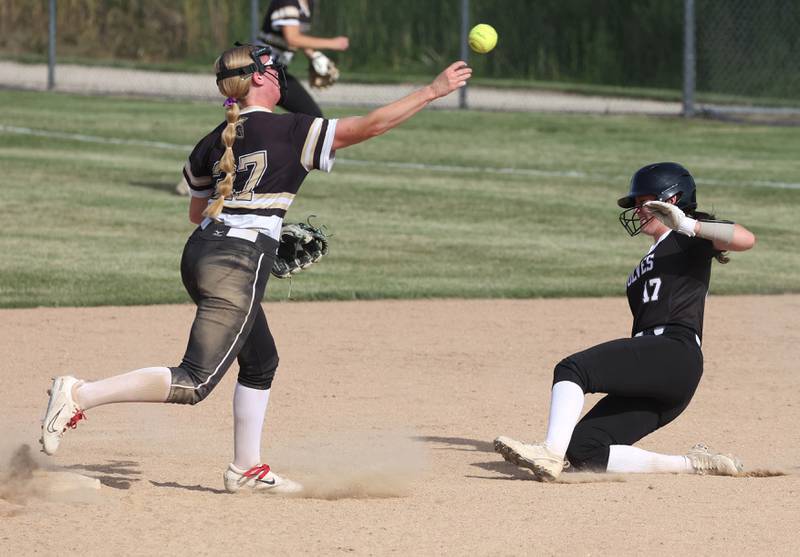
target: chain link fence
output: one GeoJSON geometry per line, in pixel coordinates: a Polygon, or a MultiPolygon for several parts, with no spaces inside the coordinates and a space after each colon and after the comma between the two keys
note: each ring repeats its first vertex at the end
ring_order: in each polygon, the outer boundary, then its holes
{"type": "Polygon", "coordinates": [[[747,0],[696,0],[696,58],[697,62],[696,95],[705,112],[719,117],[751,115],[762,118],[770,116],[775,120],[797,121],[800,116],[800,33],[800,3],[795,0],[773,0],[762,2],[747,0]]]}
{"type": "MultiPolygon", "coordinates": [[[[374,105],[392,101],[461,55],[462,6],[466,5],[469,24],[485,22],[497,27],[500,39],[497,49],[486,56],[470,54],[475,76],[466,99],[469,107],[502,110],[549,110],[680,114],[684,77],[685,2],[657,0],[411,0],[400,2],[365,0],[318,0],[313,32],[321,36],[349,35],[352,47],[346,52],[331,54],[343,71],[343,80],[332,89],[313,93],[321,105],[374,105]]],[[[210,65],[216,55],[237,40],[249,40],[266,9],[269,0],[217,0],[213,2],[163,0],[0,0],[0,87],[46,89],[51,2],[57,5],[54,52],[59,62],[51,76],[55,90],[90,93],[112,93],[218,99],[210,65]]],[[[696,88],[692,90],[698,111],[714,114],[757,113],[788,120],[800,109],[800,42],[796,30],[800,22],[800,3],[796,0],[695,0],[696,88]]],[[[306,72],[304,56],[296,56],[290,71],[302,78],[306,72]]],[[[458,99],[448,99],[443,105],[454,106],[458,99]]]]}

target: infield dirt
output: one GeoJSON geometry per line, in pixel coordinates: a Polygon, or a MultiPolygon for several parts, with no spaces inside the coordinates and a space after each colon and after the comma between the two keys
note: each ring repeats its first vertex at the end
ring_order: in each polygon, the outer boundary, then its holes
{"type": "Polygon", "coordinates": [[[745,554],[796,555],[800,522],[800,399],[800,295],[764,297],[709,297],[706,310],[704,375],[691,406],[676,421],[639,443],[644,448],[681,455],[698,440],[740,456],[750,474],[740,478],[663,475],[566,475],[560,484],[539,484],[492,452],[492,439],[500,433],[534,441],[545,433],[552,368],[562,357],[596,343],[629,334],[629,316],[625,299],[398,301],[264,304],[281,357],[265,427],[263,457],[280,473],[307,483],[307,497],[291,499],[224,493],[221,476],[232,454],[232,394],[237,367],[233,367],[214,393],[198,406],[128,404],[93,408],[77,430],[68,432],[56,457],[38,454],[38,429],[51,376],[68,373],[90,380],[140,367],[179,363],[194,311],[190,305],[170,306],[0,310],[4,425],[0,445],[0,555],[59,554],[285,555],[290,554],[445,554],[606,555],[745,554]]]}

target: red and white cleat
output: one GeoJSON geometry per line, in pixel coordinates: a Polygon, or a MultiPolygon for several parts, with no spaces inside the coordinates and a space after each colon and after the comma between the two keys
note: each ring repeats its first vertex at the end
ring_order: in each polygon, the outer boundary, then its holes
{"type": "Polygon", "coordinates": [[[236,492],[244,489],[278,495],[296,494],[302,491],[302,485],[289,479],[283,478],[272,472],[269,466],[265,464],[252,467],[248,470],[243,470],[231,464],[224,474],[225,489],[230,492],[236,492]]]}
{"type": "Polygon", "coordinates": [[[86,417],[84,413],[73,399],[72,394],[73,387],[81,381],[71,376],[61,376],[55,378],[49,393],[50,397],[47,409],[42,422],[42,435],[40,440],[44,452],[49,455],[54,455],[59,447],[61,439],[67,428],[75,429],[78,422],[86,417]]]}

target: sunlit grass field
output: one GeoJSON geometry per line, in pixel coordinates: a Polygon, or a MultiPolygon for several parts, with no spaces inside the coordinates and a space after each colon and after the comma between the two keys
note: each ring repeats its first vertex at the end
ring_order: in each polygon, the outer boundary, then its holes
{"type": "MultiPolygon", "coordinates": [[[[286,220],[305,220],[311,213],[333,233],[329,256],[292,280],[292,300],[452,297],[550,297],[623,295],[626,277],[648,246],[647,238],[630,238],[617,221],[616,199],[626,192],[630,174],[645,163],[671,159],[685,164],[698,178],[700,207],[749,226],[759,238],[754,251],[733,255],[730,265],[714,265],[711,291],[715,294],[800,292],[800,251],[795,246],[796,212],[800,204],[800,128],[758,126],[664,117],[482,112],[427,110],[387,135],[339,152],[332,174],[312,173],[305,182],[286,220]]],[[[192,227],[187,218],[188,199],[173,194],[192,144],[223,119],[220,103],[194,103],[0,91],[0,163],[0,199],[4,215],[0,246],[0,307],[65,306],[188,302],[179,277],[179,254],[192,227]]],[[[267,300],[287,299],[290,282],[271,279],[267,300]]],[[[355,112],[330,109],[329,116],[341,117],[355,112]]]]}

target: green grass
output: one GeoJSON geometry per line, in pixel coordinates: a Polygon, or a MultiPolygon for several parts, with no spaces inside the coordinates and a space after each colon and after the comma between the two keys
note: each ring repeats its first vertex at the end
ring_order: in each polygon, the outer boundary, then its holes
{"type": "MultiPolygon", "coordinates": [[[[428,110],[383,137],[337,153],[340,160],[331,174],[311,173],[287,218],[297,221],[312,213],[333,232],[330,256],[294,279],[290,295],[295,299],[358,299],[432,297],[514,297],[623,295],[626,276],[648,245],[646,239],[628,237],[617,221],[616,198],[626,191],[629,174],[646,162],[675,159],[687,165],[700,180],[700,206],[750,226],[759,239],[753,251],[733,256],[730,265],[713,265],[712,294],[800,292],[800,254],[795,246],[795,209],[800,201],[800,189],[751,186],[756,181],[799,183],[796,153],[800,129],[651,117],[469,112],[428,110]],[[464,167],[527,169],[555,173],[535,175],[501,174],[464,167]],[[382,162],[438,164],[455,169],[412,169],[387,165],[382,162]]],[[[0,239],[0,307],[165,303],[189,301],[180,283],[178,267],[183,244],[192,227],[187,221],[187,200],[172,194],[190,145],[222,119],[219,103],[190,103],[0,91],[4,109],[0,124],[115,139],[158,141],[176,145],[168,148],[89,142],[0,132],[4,226],[0,239]]],[[[289,281],[271,280],[268,299],[286,299],[289,281]]],[[[351,114],[337,109],[331,116],[351,114]]]]}

